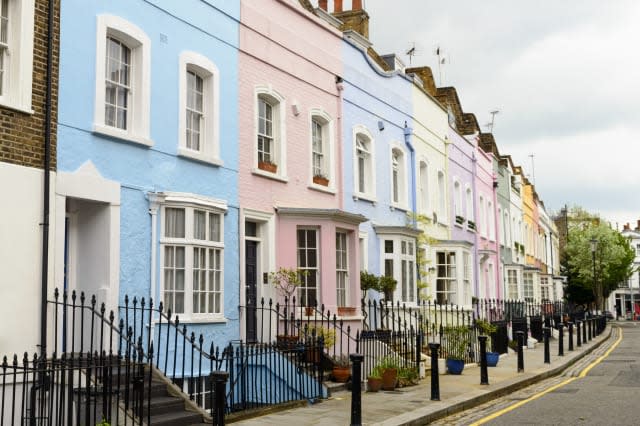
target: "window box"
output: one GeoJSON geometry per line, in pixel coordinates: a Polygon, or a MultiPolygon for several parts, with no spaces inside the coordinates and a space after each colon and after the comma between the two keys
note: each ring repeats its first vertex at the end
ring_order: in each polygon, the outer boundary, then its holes
{"type": "Polygon", "coordinates": [[[337,309],[338,316],[343,317],[351,317],[356,315],[356,307],[351,307],[339,306],[337,309]]]}
{"type": "Polygon", "coordinates": [[[313,176],[313,183],[316,184],[324,186],[328,186],[329,182],[329,179],[324,176],[320,175],[315,175],[317,176],[313,176]]]}
{"type": "Polygon", "coordinates": [[[464,217],[458,215],[457,214],[455,219],[457,224],[463,225],[465,222],[465,221],[464,217]]]}
{"type": "Polygon", "coordinates": [[[278,165],[270,162],[261,161],[259,162],[258,163],[258,168],[265,171],[276,174],[278,165]]]}
{"type": "Polygon", "coordinates": [[[468,219],[467,224],[468,229],[473,230],[474,230],[475,232],[476,228],[475,222],[469,220],[468,219]]]}

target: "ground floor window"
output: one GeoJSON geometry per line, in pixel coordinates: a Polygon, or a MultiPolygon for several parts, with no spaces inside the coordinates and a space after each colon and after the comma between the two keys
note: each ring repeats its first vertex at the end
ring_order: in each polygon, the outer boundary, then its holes
{"type": "Polygon", "coordinates": [[[546,301],[547,300],[551,300],[550,293],[549,277],[540,277],[540,278],[541,299],[546,301]]]}
{"type": "Polygon", "coordinates": [[[347,234],[344,232],[336,232],[336,282],[337,302],[337,306],[342,307],[347,306],[348,272],[347,238],[347,234]]]}
{"type": "Polygon", "coordinates": [[[455,301],[456,267],[456,252],[438,251],[436,254],[436,269],[437,273],[436,286],[436,300],[438,304],[447,304],[456,302],[455,301]]]}
{"type": "Polygon", "coordinates": [[[517,270],[511,269],[507,269],[507,283],[508,299],[514,300],[518,300],[518,277],[517,270]]]}
{"type": "Polygon", "coordinates": [[[394,299],[404,302],[415,303],[417,290],[416,287],[416,251],[415,240],[406,238],[388,238],[383,241],[383,272],[385,276],[393,277],[397,282],[396,288],[394,294],[394,299]]]}
{"type": "Polygon", "coordinates": [[[534,298],[534,290],[533,277],[533,273],[529,272],[525,272],[523,275],[524,293],[524,299],[529,302],[532,302],[534,298]]]}
{"type": "Polygon", "coordinates": [[[317,229],[297,229],[297,258],[298,268],[302,274],[301,278],[302,284],[298,289],[298,298],[300,306],[314,306],[318,301],[317,287],[319,270],[318,259],[318,253],[319,245],[317,229]]]}

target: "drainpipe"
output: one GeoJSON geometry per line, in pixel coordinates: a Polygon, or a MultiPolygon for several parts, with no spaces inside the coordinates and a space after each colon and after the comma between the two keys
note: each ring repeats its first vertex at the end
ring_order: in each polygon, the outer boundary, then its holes
{"type": "Polygon", "coordinates": [[[407,122],[405,120],[404,127],[404,135],[405,143],[408,148],[410,152],[411,162],[411,207],[413,215],[412,221],[415,228],[417,223],[416,216],[417,211],[416,200],[416,184],[415,161],[415,151],[411,141],[412,128],[408,126],[407,122]]]}
{"type": "Polygon", "coordinates": [[[51,130],[52,108],[51,102],[52,98],[52,76],[54,16],[54,0],[49,0],[48,5],[48,15],[47,22],[48,26],[47,39],[46,93],[45,98],[45,124],[44,147],[43,212],[42,254],[41,283],[41,331],[40,352],[43,359],[46,357],[47,333],[47,309],[49,240],[50,194],[50,174],[51,152],[51,130]]]}
{"type": "Polygon", "coordinates": [[[337,109],[338,115],[336,119],[336,149],[335,149],[337,160],[335,163],[337,165],[336,176],[336,189],[340,195],[338,198],[339,208],[342,211],[344,207],[344,187],[342,183],[343,181],[343,151],[344,147],[342,145],[343,141],[342,134],[343,94],[344,86],[342,77],[336,76],[335,80],[336,84],[336,89],[338,94],[337,101],[337,109]],[[342,191],[339,191],[341,187],[342,191]]]}

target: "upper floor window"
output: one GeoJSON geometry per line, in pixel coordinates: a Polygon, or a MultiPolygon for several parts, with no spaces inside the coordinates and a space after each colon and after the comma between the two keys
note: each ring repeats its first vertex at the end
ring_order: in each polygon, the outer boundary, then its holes
{"type": "Polygon", "coordinates": [[[487,236],[486,219],[486,209],[484,197],[481,195],[479,198],[479,214],[478,227],[478,231],[480,231],[481,235],[485,237],[487,236]]]}
{"type": "Polygon", "coordinates": [[[446,208],[446,196],[445,179],[444,172],[438,170],[438,211],[439,221],[443,222],[445,220],[446,208]]]}
{"type": "Polygon", "coordinates": [[[406,203],[406,183],[405,162],[403,153],[399,148],[394,148],[391,152],[391,200],[393,205],[400,206],[404,206],[406,203]]]}
{"type": "Polygon", "coordinates": [[[150,71],[150,42],[145,33],[136,26],[118,17],[109,15],[99,15],[97,25],[96,66],[96,85],[94,129],[107,135],[148,145],[152,144],[149,138],[150,71]]]}
{"type": "Polygon", "coordinates": [[[474,221],[474,213],[473,196],[472,191],[470,187],[467,187],[465,193],[466,191],[466,216],[467,220],[474,221]]]}
{"type": "Polygon", "coordinates": [[[428,166],[426,162],[422,161],[421,160],[419,168],[419,193],[420,211],[424,214],[428,213],[429,205],[429,195],[428,166]]]}
{"type": "Polygon", "coordinates": [[[179,155],[215,164],[222,164],[219,158],[219,120],[218,116],[219,106],[219,73],[217,67],[209,59],[195,52],[183,52],[180,56],[179,133],[179,144],[178,151],[179,155]]]}
{"type": "Polygon", "coordinates": [[[454,210],[454,215],[462,217],[462,199],[461,186],[459,181],[455,180],[454,183],[454,192],[453,196],[454,210]]]}
{"type": "Polygon", "coordinates": [[[7,107],[24,112],[32,113],[32,91],[34,23],[34,0],[0,0],[0,104],[7,107]]]}
{"type": "Polygon", "coordinates": [[[354,136],[355,148],[354,180],[356,196],[363,198],[371,199],[375,199],[375,191],[374,152],[373,139],[366,129],[357,129],[354,136]]]}
{"type": "Polygon", "coordinates": [[[286,176],[286,149],[284,125],[284,99],[269,87],[266,88],[260,87],[257,89],[256,102],[256,151],[255,160],[257,164],[257,168],[264,172],[281,176],[286,176]]]}
{"type": "Polygon", "coordinates": [[[196,319],[213,319],[223,316],[224,268],[224,244],[223,213],[227,206],[214,204],[208,205],[195,205],[185,202],[172,201],[165,204],[162,209],[161,266],[162,270],[161,283],[161,297],[166,311],[170,308],[173,313],[196,319]]]}
{"type": "Polygon", "coordinates": [[[334,187],[334,165],[332,160],[333,152],[333,123],[331,119],[327,114],[320,110],[312,110],[311,115],[311,166],[312,180],[313,184],[329,187],[334,187]]]}
{"type": "Polygon", "coordinates": [[[493,203],[490,201],[488,201],[487,206],[487,226],[488,236],[491,241],[495,240],[495,213],[493,203]]]}

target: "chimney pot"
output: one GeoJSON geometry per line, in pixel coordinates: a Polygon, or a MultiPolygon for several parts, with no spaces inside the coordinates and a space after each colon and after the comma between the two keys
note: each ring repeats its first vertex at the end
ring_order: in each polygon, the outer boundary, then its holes
{"type": "Polygon", "coordinates": [[[352,3],[352,10],[362,10],[362,0],[353,0],[352,3]]]}
{"type": "Polygon", "coordinates": [[[635,229],[640,229],[640,220],[637,220],[637,228],[635,229]]]}
{"type": "Polygon", "coordinates": [[[328,5],[328,0],[319,0],[318,6],[322,9],[322,10],[327,11],[328,5]]]}
{"type": "Polygon", "coordinates": [[[630,230],[630,228],[629,223],[627,223],[623,225],[623,230],[630,230]]]}
{"type": "Polygon", "coordinates": [[[334,0],[334,11],[335,13],[342,12],[343,10],[343,0],[334,0]]]}

